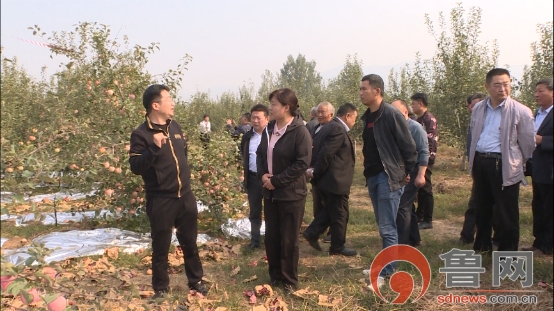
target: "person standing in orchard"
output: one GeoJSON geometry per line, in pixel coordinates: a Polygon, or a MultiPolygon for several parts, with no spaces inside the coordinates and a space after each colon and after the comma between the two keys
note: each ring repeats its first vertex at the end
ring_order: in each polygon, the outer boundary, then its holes
{"type": "Polygon", "coordinates": [[[533,195],[532,205],[533,219],[533,235],[535,238],[532,246],[521,248],[525,251],[534,251],[535,255],[539,255],[543,254],[552,256],[553,246],[553,194],[552,190],[554,169],[553,164],[553,113],[552,109],[553,103],[553,78],[545,78],[537,82],[535,92],[535,99],[539,108],[536,113],[535,118],[535,135],[536,147],[532,155],[532,163],[531,168],[526,169],[531,170],[533,195]]]}
{"type": "Polygon", "coordinates": [[[485,86],[490,96],[485,100],[476,104],[472,113],[470,126],[471,130],[471,143],[469,157],[469,169],[473,179],[473,188],[475,192],[476,208],[475,218],[477,227],[473,249],[477,252],[492,252],[492,242],[491,238],[493,218],[497,220],[495,228],[498,239],[498,251],[518,251],[518,247],[520,235],[519,224],[519,197],[520,183],[524,176],[524,165],[531,155],[535,147],[535,133],[534,122],[531,110],[527,107],[511,98],[511,83],[509,70],[500,68],[494,68],[487,73],[485,86]]]}
{"type": "Polygon", "coordinates": [[[145,185],[146,197],[146,212],[150,222],[152,241],[152,286],[155,293],[154,298],[163,298],[168,291],[169,279],[167,270],[168,253],[174,228],[176,228],[176,235],[183,252],[186,272],[189,288],[206,295],[209,288],[202,282],[203,270],[199,256],[196,242],[197,236],[197,203],[190,185],[190,171],[187,161],[187,145],[180,126],[173,118],[175,105],[169,93],[170,89],[166,85],[155,84],[148,86],[143,95],[143,104],[147,112],[145,122],[138,126],[131,134],[129,158],[130,166],[133,173],[142,176],[145,185]]]}
{"type": "Polygon", "coordinates": [[[425,171],[425,185],[419,188],[417,195],[418,207],[416,211],[417,216],[420,221],[419,229],[429,229],[433,228],[432,222],[432,218],[434,206],[434,199],[432,187],[432,170],[435,160],[437,148],[438,138],[437,123],[436,119],[428,110],[429,103],[427,94],[423,93],[416,93],[411,98],[413,111],[418,117],[417,122],[419,122],[427,132],[429,151],[429,155],[427,167],[425,171]]]}
{"type": "MultiPolygon", "coordinates": [[[[380,235],[383,242],[383,249],[398,244],[398,236],[396,221],[400,201],[406,182],[406,178],[415,166],[417,159],[416,145],[411,135],[405,118],[400,111],[383,100],[384,88],[384,83],[381,77],[373,74],[362,77],[359,94],[361,102],[368,108],[361,119],[364,123],[363,137],[364,172],[380,235]]],[[[384,267],[379,274],[376,284],[370,284],[369,289],[373,290],[384,285],[386,276],[392,276],[393,271],[396,267],[396,262],[392,262],[384,267]]],[[[363,270],[364,274],[369,275],[370,270],[363,270]]]]}
{"type": "Polygon", "coordinates": [[[307,194],[306,179],[304,175],[310,164],[312,149],[312,139],[298,112],[298,100],[293,90],[285,87],[274,91],[269,95],[270,105],[270,113],[273,120],[269,122],[263,134],[257,152],[257,176],[262,180],[266,226],[265,244],[270,277],[272,286],[277,286],[279,282],[283,283],[285,294],[290,294],[296,290],[298,282],[299,234],[305,208],[305,203],[307,194]]]}
{"type": "Polygon", "coordinates": [[[260,104],[256,104],[251,109],[250,117],[252,124],[252,129],[248,131],[242,136],[240,148],[243,162],[244,174],[244,183],[248,196],[249,210],[249,218],[251,225],[251,240],[248,249],[252,250],[260,247],[261,241],[261,235],[260,231],[262,223],[262,182],[257,176],[257,157],[256,152],[261,142],[262,134],[266,127],[269,120],[269,110],[267,106],[260,104]]]}

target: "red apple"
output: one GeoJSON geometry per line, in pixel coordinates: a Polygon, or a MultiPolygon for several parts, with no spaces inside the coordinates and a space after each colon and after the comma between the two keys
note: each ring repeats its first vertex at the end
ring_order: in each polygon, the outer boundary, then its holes
{"type": "Polygon", "coordinates": [[[114,172],[115,171],[115,167],[111,166],[110,165],[109,170],[110,172],[114,172]]]}
{"type": "Polygon", "coordinates": [[[137,201],[133,198],[131,200],[130,198],[130,203],[133,204],[137,201]]]}
{"type": "Polygon", "coordinates": [[[139,196],[138,195],[138,194],[135,190],[133,193],[132,191],[132,196],[135,197],[139,196]]]}
{"type": "Polygon", "coordinates": [[[36,140],[36,137],[32,135],[30,137],[29,135],[29,140],[32,141],[36,140]]]}
{"type": "Polygon", "coordinates": [[[125,149],[126,151],[130,151],[130,145],[125,145],[125,149]]]}
{"type": "Polygon", "coordinates": [[[66,308],[67,304],[67,299],[62,295],[59,296],[59,297],[50,303],[48,305],[48,311],[62,311],[66,308]]]}
{"type": "Polygon", "coordinates": [[[8,285],[12,283],[16,278],[15,276],[5,275],[3,277],[2,275],[0,279],[2,291],[5,292],[8,285]]]}
{"type": "Polygon", "coordinates": [[[36,288],[32,288],[31,290],[27,291],[27,292],[33,296],[33,300],[31,302],[27,302],[22,294],[20,294],[21,299],[24,303],[28,305],[28,304],[38,302],[40,299],[38,292],[36,288]]]}
{"type": "Polygon", "coordinates": [[[135,96],[134,94],[130,94],[129,96],[132,100],[133,98],[134,100],[135,96]]]}
{"type": "Polygon", "coordinates": [[[105,189],[105,193],[107,196],[111,196],[114,192],[114,190],[112,189],[107,189],[106,191],[105,189]]]}
{"type": "Polygon", "coordinates": [[[118,167],[118,168],[115,169],[115,173],[120,174],[122,173],[122,169],[118,167]]]}

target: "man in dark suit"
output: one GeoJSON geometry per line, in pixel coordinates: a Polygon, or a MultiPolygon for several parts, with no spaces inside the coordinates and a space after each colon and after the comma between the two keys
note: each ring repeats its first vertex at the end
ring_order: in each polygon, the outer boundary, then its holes
{"type": "Polygon", "coordinates": [[[262,182],[257,176],[257,169],[256,152],[261,141],[262,133],[269,121],[269,110],[267,106],[260,104],[256,104],[251,108],[250,119],[253,127],[243,135],[241,141],[241,154],[243,158],[244,178],[245,188],[247,192],[250,211],[249,218],[251,225],[251,242],[247,249],[252,250],[260,247],[261,241],[261,236],[260,231],[262,223],[262,182]]]}
{"type": "Polygon", "coordinates": [[[535,115],[535,127],[536,133],[535,137],[536,147],[532,155],[531,161],[533,196],[532,204],[533,220],[533,234],[535,238],[532,247],[523,247],[522,249],[526,251],[533,251],[537,255],[552,255],[553,247],[553,194],[552,190],[553,182],[553,134],[554,130],[553,123],[553,114],[552,110],[553,102],[553,78],[546,78],[539,81],[536,86],[535,94],[535,98],[539,107],[535,115]]]}
{"type": "Polygon", "coordinates": [[[323,198],[324,204],[323,210],[318,213],[314,220],[304,232],[303,235],[314,249],[321,250],[317,238],[330,226],[331,238],[331,245],[329,249],[329,255],[355,256],[357,252],[344,246],[346,237],[346,231],[349,213],[348,208],[348,200],[354,172],[355,156],[353,144],[347,132],[354,126],[357,116],[357,109],[352,103],[346,103],[339,108],[336,118],[332,119],[320,132],[322,145],[318,147],[317,159],[313,168],[309,169],[307,173],[323,198]]]}
{"type": "MultiPolygon", "coordinates": [[[[333,118],[335,113],[335,109],[331,103],[327,102],[321,102],[316,108],[316,117],[317,123],[310,132],[312,137],[312,156],[309,169],[313,169],[317,160],[317,153],[323,144],[325,137],[320,134],[325,124],[328,124],[333,118]]],[[[320,211],[323,210],[324,204],[322,196],[316,185],[312,181],[312,188],[313,214],[315,218],[320,211]]],[[[329,232],[322,242],[331,243],[330,234],[329,232]]]]}

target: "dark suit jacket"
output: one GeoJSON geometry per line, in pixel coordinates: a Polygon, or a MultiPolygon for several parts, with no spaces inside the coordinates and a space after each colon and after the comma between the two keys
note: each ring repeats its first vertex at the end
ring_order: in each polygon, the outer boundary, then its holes
{"type": "Polygon", "coordinates": [[[355,158],[354,147],[350,138],[341,121],[335,118],[328,122],[315,137],[319,136],[318,143],[314,142],[314,153],[317,149],[317,157],[313,172],[314,176],[312,180],[315,185],[323,191],[339,195],[349,195],[354,173],[355,158]]]}
{"type": "Polygon", "coordinates": [[[542,140],[541,144],[537,146],[532,155],[532,176],[533,182],[544,184],[553,184],[553,176],[554,172],[553,165],[553,134],[554,130],[553,125],[553,110],[550,110],[536,133],[542,136],[542,140]]]}
{"type": "Polygon", "coordinates": [[[323,140],[325,139],[324,135],[320,135],[322,134],[324,129],[323,125],[317,123],[315,127],[313,128],[311,133],[312,141],[312,157],[310,163],[310,167],[314,167],[316,163],[317,157],[318,154],[320,149],[323,145],[323,140]],[[318,132],[316,135],[315,131],[320,127],[322,127],[318,132]]]}
{"type": "Polygon", "coordinates": [[[253,133],[254,129],[252,128],[242,136],[240,147],[240,154],[243,160],[244,176],[244,180],[245,188],[246,190],[248,185],[249,171],[249,150],[250,138],[255,134],[253,133]]]}

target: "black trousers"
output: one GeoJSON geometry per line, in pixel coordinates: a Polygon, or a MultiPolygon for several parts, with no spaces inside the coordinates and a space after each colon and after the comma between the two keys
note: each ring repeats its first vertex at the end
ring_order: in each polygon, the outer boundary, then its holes
{"type": "Polygon", "coordinates": [[[257,178],[256,174],[252,172],[249,172],[247,190],[249,206],[250,209],[249,218],[251,225],[251,240],[250,244],[254,246],[259,246],[261,243],[261,237],[260,230],[262,223],[262,199],[263,201],[262,190],[263,186],[261,180],[257,178]]]}
{"type": "Polygon", "coordinates": [[[421,241],[418,224],[418,221],[415,209],[413,205],[418,189],[414,183],[419,168],[417,167],[410,175],[410,182],[404,187],[404,191],[400,199],[396,221],[398,236],[398,244],[414,244],[421,241]]]}
{"type": "Polygon", "coordinates": [[[432,185],[432,179],[431,179],[434,160],[430,160],[425,174],[425,179],[426,181],[423,187],[418,189],[417,195],[418,207],[416,213],[419,219],[421,219],[425,222],[432,223],[432,218],[434,206],[434,199],[432,185]]]}
{"type": "Polygon", "coordinates": [[[176,229],[176,236],[184,254],[185,271],[188,279],[188,284],[194,284],[202,280],[203,275],[203,271],[199,256],[196,242],[197,236],[197,215],[198,213],[196,200],[192,191],[180,198],[170,198],[154,196],[147,196],[146,210],[151,225],[152,243],[153,252],[152,255],[152,286],[155,291],[163,290],[167,290],[169,284],[168,267],[168,253],[170,246],[174,226],[176,229]]]}
{"type": "Polygon", "coordinates": [[[313,207],[313,211],[314,219],[324,208],[324,200],[320,190],[319,191],[318,187],[312,184],[312,189],[313,207]]]}
{"type": "Polygon", "coordinates": [[[303,219],[305,207],[305,198],[295,201],[274,201],[264,198],[264,209],[266,225],[265,244],[269,270],[269,275],[272,280],[280,280],[285,284],[297,286],[298,280],[299,240],[300,227],[303,219]]]}
{"type": "Polygon", "coordinates": [[[338,252],[343,250],[346,239],[346,232],[349,215],[348,195],[339,195],[323,191],[320,191],[324,201],[324,209],[318,213],[314,220],[304,232],[309,237],[316,240],[320,234],[324,233],[327,228],[330,227],[331,241],[330,251],[334,251],[338,252]]]}
{"type": "MultiPolygon", "coordinates": [[[[468,208],[464,215],[464,221],[462,230],[460,234],[462,240],[466,243],[474,243],[474,239],[476,231],[476,219],[475,221],[477,204],[475,194],[475,183],[474,181],[472,188],[469,201],[468,202],[468,208]]],[[[496,227],[497,217],[493,216],[492,225],[494,230],[492,240],[493,242],[497,242],[496,231],[496,227]]]]}
{"type": "Polygon", "coordinates": [[[492,251],[492,239],[491,241],[493,217],[497,218],[496,231],[496,235],[498,242],[498,251],[517,251],[519,242],[519,205],[518,200],[520,187],[519,183],[505,187],[502,186],[503,179],[502,174],[502,161],[499,159],[482,157],[476,154],[473,167],[473,174],[476,204],[476,218],[477,232],[473,248],[476,251],[492,251]]]}
{"type": "Polygon", "coordinates": [[[533,191],[533,199],[532,203],[533,221],[533,234],[535,238],[533,245],[535,248],[539,249],[546,254],[553,254],[553,197],[552,184],[532,183],[533,191]]]}

